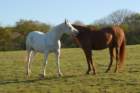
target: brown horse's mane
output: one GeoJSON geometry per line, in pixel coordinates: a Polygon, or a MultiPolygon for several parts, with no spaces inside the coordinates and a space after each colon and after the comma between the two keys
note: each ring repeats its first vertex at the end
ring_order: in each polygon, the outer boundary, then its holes
{"type": "Polygon", "coordinates": [[[84,25],[80,25],[72,24],[75,28],[78,28],[80,32],[83,31],[81,32],[86,31],[96,31],[97,30],[95,26],[87,25],[89,26],[84,25]]]}
{"type": "Polygon", "coordinates": [[[79,28],[77,29],[81,32],[87,31],[85,32],[90,31],[105,31],[112,30],[117,28],[121,28],[118,26],[114,26],[110,27],[112,26],[102,27],[99,29],[95,26],[89,25],[78,25],[72,24],[75,28],[79,28]]]}

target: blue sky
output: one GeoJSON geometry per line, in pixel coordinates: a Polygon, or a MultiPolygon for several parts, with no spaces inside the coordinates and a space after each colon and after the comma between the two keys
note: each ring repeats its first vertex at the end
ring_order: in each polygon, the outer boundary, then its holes
{"type": "Polygon", "coordinates": [[[108,15],[114,11],[121,9],[127,9],[136,12],[140,12],[140,0],[0,0],[0,25],[13,25],[18,21],[21,19],[34,20],[39,20],[37,21],[53,24],[58,24],[64,21],[65,17],[66,18],[72,22],[79,20],[86,24],[88,24],[92,23],[96,20],[104,17],[108,15]]]}

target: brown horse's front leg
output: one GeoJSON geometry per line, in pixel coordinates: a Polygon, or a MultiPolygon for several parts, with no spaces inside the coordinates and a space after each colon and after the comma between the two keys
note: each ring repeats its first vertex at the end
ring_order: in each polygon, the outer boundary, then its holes
{"type": "Polygon", "coordinates": [[[90,61],[88,55],[86,54],[87,63],[88,67],[88,71],[87,69],[86,74],[89,74],[91,70],[90,63],[90,61]]]}
{"type": "Polygon", "coordinates": [[[89,74],[91,70],[90,65],[88,62],[88,71],[87,69],[86,74],[89,74]]]}
{"type": "Polygon", "coordinates": [[[86,51],[88,50],[84,51],[86,56],[88,66],[88,70],[87,70],[86,74],[89,74],[91,70],[91,68],[92,66],[93,74],[96,74],[95,68],[93,64],[92,57],[92,51],[90,50],[86,51]]]}
{"type": "Polygon", "coordinates": [[[107,71],[106,69],[106,73],[110,70],[113,62],[114,52],[114,48],[109,48],[110,57],[110,61],[107,71]]]}
{"type": "Polygon", "coordinates": [[[86,58],[88,67],[88,71],[87,69],[86,74],[89,74],[91,70],[90,63],[89,55],[89,51],[88,50],[84,50],[84,51],[86,58]]]}

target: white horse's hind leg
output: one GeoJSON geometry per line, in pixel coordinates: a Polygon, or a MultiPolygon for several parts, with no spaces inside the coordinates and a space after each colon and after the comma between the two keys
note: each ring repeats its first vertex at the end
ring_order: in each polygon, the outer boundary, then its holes
{"type": "Polygon", "coordinates": [[[31,66],[30,67],[31,63],[31,62],[36,53],[33,51],[27,51],[27,69],[26,67],[27,71],[27,77],[29,77],[31,72],[31,68],[30,70],[31,66]]]}
{"type": "Polygon", "coordinates": [[[46,75],[46,66],[48,62],[48,53],[47,51],[44,55],[45,60],[44,61],[42,67],[42,73],[44,74],[40,74],[40,79],[44,79],[46,75]]]}
{"type": "Polygon", "coordinates": [[[57,74],[58,72],[58,76],[62,76],[63,75],[60,68],[60,50],[59,50],[55,53],[56,57],[57,69],[58,69],[57,74]]]}

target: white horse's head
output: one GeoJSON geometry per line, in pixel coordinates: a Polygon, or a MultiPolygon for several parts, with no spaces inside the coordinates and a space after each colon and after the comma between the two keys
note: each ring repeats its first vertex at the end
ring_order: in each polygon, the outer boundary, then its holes
{"type": "Polygon", "coordinates": [[[78,30],[74,28],[68,20],[65,20],[63,24],[62,22],[62,29],[64,32],[65,33],[69,35],[74,35],[75,37],[78,33],[78,30]]]}

